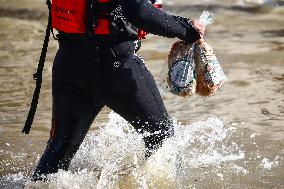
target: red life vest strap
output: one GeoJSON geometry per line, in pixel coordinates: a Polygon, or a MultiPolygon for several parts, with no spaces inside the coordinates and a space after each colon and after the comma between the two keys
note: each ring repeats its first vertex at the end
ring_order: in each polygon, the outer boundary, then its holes
{"type": "Polygon", "coordinates": [[[113,9],[114,9],[114,5],[112,1],[110,0],[96,0],[93,5],[94,24],[94,34],[99,35],[109,35],[110,33],[110,14],[113,9]]]}

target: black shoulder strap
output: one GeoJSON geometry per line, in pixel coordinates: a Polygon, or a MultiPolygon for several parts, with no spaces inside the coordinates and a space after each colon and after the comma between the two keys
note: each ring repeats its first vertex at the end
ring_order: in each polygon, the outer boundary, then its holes
{"type": "Polygon", "coordinates": [[[46,56],[49,40],[50,34],[52,30],[51,15],[51,4],[50,0],[47,0],[46,3],[48,7],[49,11],[48,22],[46,29],[46,33],[43,46],[42,49],[38,65],[37,71],[33,76],[34,80],[36,80],[36,85],[33,96],[30,109],[26,120],[25,125],[22,131],[24,133],[28,134],[30,131],[36,111],[39,98],[42,81],[42,74],[44,66],[46,56]]]}
{"type": "Polygon", "coordinates": [[[93,31],[94,19],[93,21],[94,17],[93,8],[94,4],[94,0],[86,0],[86,7],[87,19],[86,30],[87,38],[89,38],[93,37],[93,31]]]}

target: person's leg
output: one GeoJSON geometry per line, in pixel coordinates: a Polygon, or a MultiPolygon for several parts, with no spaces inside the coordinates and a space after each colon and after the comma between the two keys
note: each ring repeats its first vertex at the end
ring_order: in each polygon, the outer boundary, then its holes
{"type": "Polygon", "coordinates": [[[53,81],[53,104],[52,127],[50,133],[50,138],[47,145],[46,149],[40,160],[36,169],[32,177],[34,181],[43,179],[46,174],[54,173],[61,169],[67,170],[72,159],[78,149],[95,117],[104,105],[100,103],[95,103],[92,96],[88,95],[77,89],[67,85],[61,82],[53,81]]]}
{"type": "Polygon", "coordinates": [[[144,64],[143,60],[139,57],[130,53],[128,56],[120,60],[121,64],[120,68],[112,68],[109,65],[108,76],[105,80],[104,85],[108,87],[104,89],[104,93],[106,96],[106,105],[112,109],[133,125],[135,129],[142,133],[149,132],[150,135],[145,137],[144,139],[147,150],[146,156],[150,156],[154,152],[156,148],[160,147],[164,139],[173,135],[173,125],[171,120],[168,115],[154,80],[151,74],[144,64]]]}

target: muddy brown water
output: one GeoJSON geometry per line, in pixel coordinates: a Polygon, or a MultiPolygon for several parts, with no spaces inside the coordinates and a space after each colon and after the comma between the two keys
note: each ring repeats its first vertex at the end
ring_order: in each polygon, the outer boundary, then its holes
{"type": "MultiPolygon", "coordinates": [[[[196,96],[184,99],[161,91],[164,102],[171,116],[175,118],[180,125],[194,128],[193,124],[204,121],[210,117],[218,117],[227,129],[233,127],[237,130],[229,135],[222,147],[215,146],[211,151],[223,149],[225,151],[229,149],[236,143],[245,157],[238,157],[239,153],[235,154],[239,159],[231,159],[224,163],[214,164],[210,163],[195,167],[190,164],[190,159],[197,160],[195,156],[185,156],[191,171],[183,172],[183,178],[175,188],[284,188],[284,43],[284,12],[283,1],[278,1],[278,6],[271,4],[265,5],[258,1],[182,1],[172,0],[166,2],[165,9],[172,13],[197,19],[204,9],[213,11],[216,15],[216,22],[207,28],[206,35],[206,41],[214,48],[229,80],[222,89],[213,96],[206,98],[196,96]]],[[[58,46],[56,41],[51,40],[44,72],[44,79],[38,108],[31,134],[26,136],[20,132],[26,118],[35,83],[31,77],[36,68],[44,35],[47,13],[44,2],[31,0],[0,0],[0,127],[0,188],[21,188],[34,168],[39,157],[42,153],[49,135],[51,112],[51,76],[52,62],[58,46]]],[[[166,39],[161,37],[150,35],[144,42],[140,53],[154,77],[158,81],[160,72],[172,44],[177,39],[166,39]]],[[[95,121],[90,131],[92,133],[108,123],[109,108],[104,108],[95,121]]],[[[209,152],[205,145],[196,149],[197,143],[188,148],[187,151],[199,150],[201,156],[209,152]]],[[[44,186],[54,188],[72,188],[72,185],[62,185],[63,181],[58,180],[61,185],[44,186]]],[[[161,179],[156,188],[172,188],[164,186],[161,179]]],[[[121,188],[130,183],[122,179],[121,188]]],[[[90,185],[85,184],[85,188],[95,188],[95,184],[90,185]]],[[[210,142],[214,133],[208,131],[209,139],[210,142]]],[[[149,184],[143,188],[155,188],[149,184]]],[[[35,185],[35,189],[43,186],[35,185]]],[[[204,131],[202,126],[199,131],[204,131]]],[[[228,158],[227,155],[220,158],[228,158]]],[[[207,157],[204,161],[211,159],[207,157]]]]}

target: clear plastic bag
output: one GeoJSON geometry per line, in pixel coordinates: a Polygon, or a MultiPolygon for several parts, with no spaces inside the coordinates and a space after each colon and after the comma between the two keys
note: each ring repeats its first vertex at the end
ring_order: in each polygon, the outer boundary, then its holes
{"type": "MultiPolygon", "coordinates": [[[[214,53],[212,48],[205,42],[201,42],[199,41],[193,44],[188,44],[182,41],[178,41],[174,43],[168,56],[168,60],[163,67],[160,79],[161,87],[165,90],[179,96],[185,97],[194,95],[196,93],[203,96],[208,96],[217,91],[224,83],[226,77],[214,53]]],[[[198,20],[205,26],[214,23],[214,14],[204,10],[202,14],[198,20]]]]}
{"type": "Polygon", "coordinates": [[[201,42],[201,43],[198,42],[194,44],[194,58],[196,66],[196,81],[197,79],[196,93],[202,96],[209,96],[217,91],[223,85],[227,78],[226,77],[213,50],[213,48],[205,42],[201,42]]]}
{"type": "Polygon", "coordinates": [[[215,19],[214,17],[214,13],[207,11],[203,11],[203,12],[200,17],[199,20],[204,26],[206,26],[214,23],[215,19]]]}
{"type": "Polygon", "coordinates": [[[170,52],[168,56],[168,64],[167,83],[169,87],[170,92],[177,95],[182,96],[190,96],[194,94],[196,89],[195,71],[195,67],[193,49],[194,51],[193,46],[189,45],[182,41],[177,41],[179,42],[174,43],[170,52]]]}

